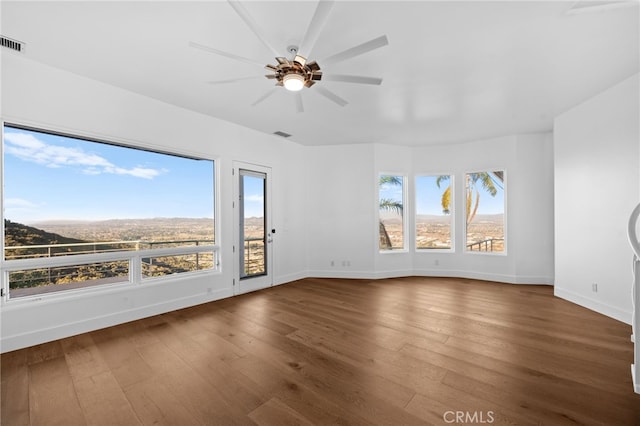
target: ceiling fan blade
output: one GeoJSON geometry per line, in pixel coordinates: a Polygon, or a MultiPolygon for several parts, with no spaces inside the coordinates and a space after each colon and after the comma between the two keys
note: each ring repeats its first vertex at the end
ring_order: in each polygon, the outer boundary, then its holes
{"type": "Polygon", "coordinates": [[[362,84],[380,85],[382,82],[382,78],[349,75],[335,74],[323,74],[322,78],[326,81],[335,81],[351,83],[362,84]]]}
{"type": "Polygon", "coordinates": [[[318,85],[315,90],[321,95],[341,106],[345,107],[348,103],[348,102],[331,91],[322,86],[318,85]]]}
{"type": "Polygon", "coordinates": [[[262,78],[262,76],[253,76],[249,77],[243,77],[231,79],[222,80],[210,81],[206,83],[213,85],[224,84],[233,83],[241,81],[250,80],[255,79],[262,78]]]}
{"type": "Polygon", "coordinates": [[[189,42],[189,46],[195,48],[211,53],[212,53],[233,59],[244,62],[260,66],[261,68],[264,67],[264,64],[255,60],[243,57],[227,52],[222,51],[214,48],[197,43],[193,42],[189,42]]]}
{"type": "Polygon", "coordinates": [[[300,92],[296,92],[295,95],[296,109],[298,113],[300,113],[304,112],[302,97],[302,95],[300,92]]]}
{"type": "Polygon", "coordinates": [[[258,38],[275,56],[279,56],[280,54],[268,41],[263,31],[257,23],[241,3],[237,1],[233,0],[228,0],[228,2],[235,11],[245,23],[253,32],[258,38]]]}
{"type": "Polygon", "coordinates": [[[316,9],[307,29],[306,33],[301,42],[297,52],[307,58],[311,56],[312,50],[326,22],[332,8],[335,2],[331,0],[329,1],[319,0],[316,9]]]}
{"type": "Polygon", "coordinates": [[[252,102],[252,106],[255,106],[262,102],[274,93],[275,93],[276,89],[277,88],[274,88],[267,92],[259,98],[253,103],[252,102]]]}
{"type": "Polygon", "coordinates": [[[363,54],[381,47],[388,45],[388,40],[386,35],[384,35],[351,48],[339,53],[333,55],[318,62],[324,66],[328,64],[334,64],[363,54]]]}

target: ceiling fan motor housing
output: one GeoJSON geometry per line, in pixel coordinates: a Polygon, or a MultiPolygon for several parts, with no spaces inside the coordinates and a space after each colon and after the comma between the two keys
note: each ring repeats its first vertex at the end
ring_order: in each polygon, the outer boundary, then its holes
{"type": "Polygon", "coordinates": [[[292,78],[298,80],[303,80],[303,87],[311,87],[316,81],[320,81],[322,77],[322,73],[319,66],[316,61],[307,62],[307,59],[300,55],[296,55],[293,60],[289,60],[283,57],[276,57],[277,65],[266,65],[265,68],[275,73],[264,76],[269,79],[277,79],[276,86],[285,86],[285,79],[292,78]]]}

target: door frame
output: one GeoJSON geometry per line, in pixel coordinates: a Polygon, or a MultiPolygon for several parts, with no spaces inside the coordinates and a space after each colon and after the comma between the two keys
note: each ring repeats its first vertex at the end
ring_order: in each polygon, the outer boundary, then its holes
{"type": "Polygon", "coordinates": [[[233,235],[234,291],[234,295],[241,294],[273,286],[273,245],[272,222],[271,218],[272,214],[271,175],[271,167],[238,161],[233,161],[233,167],[232,171],[233,179],[233,216],[234,230],[233,235]],[[240,181],[242,177],[241,169],[258,174],[263,174],[265,177],[264,211],[265,217],[265,254],[266,258],[265,269],[265,274],[255,276],[241,277],[241,250],[244,250],[244,243],[240,241],[241,234],[240,229],[242,222],[239,215],[243,211],[240,190],[240,181]]]}

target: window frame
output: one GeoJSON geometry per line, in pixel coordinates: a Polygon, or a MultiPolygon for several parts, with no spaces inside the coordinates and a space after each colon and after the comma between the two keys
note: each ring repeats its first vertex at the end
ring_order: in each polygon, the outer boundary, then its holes
{"type": "Polygon", "coordinates": [[[464,232],[462,237],[463,243],[462,251],[464,254],[475,255],[502,256],[507,256],[507,239],[508,235],[507,222],[507,177],[508,175],[506,167],[477,167],[471,171],[467,170],[463,172],[462,176],[463,206],[463,211],[466,212],[467,206],[467,201],[465,196],[466,192],[466,176],[469,174],[485,172],[502,171],[504,176],[503,183],[503,251],[499,252],[493,251],[475,251],[467,249],[468,245],[467,243],[468,227],[466,217],[466,213],[463,213],[462,221],[464,228],[464,232]]]}
{"type": "Polygon", "coordinates": [[[173,151],[147,144],[133,142],[110,136],[108,138],[92,136],[80,130],[60,130],[50,125],[42,125],[24,124],[16,120],[0,120],[0,187],[4,188],[5,180],[5,145],[4,136],[6,127],[76,139],[87,142],[104,144],[124,148],[196,160],[212,161],[213,171],[213,244],[199,245],[188,245],[147,249],[113,251],[65,256],[21,259],[6,259],[4,215],[4,190],[0,200],[0,210],[3,224],[0,234],[0,305],[25,303],[36,300],[62,298],[80,294],[112,291],[119,288],[134,288],[138,286],[170,281],[179,277],[216,274],[221,274],[221,249],[219,242],[220,205],[219,201],[220,187],[220,174],[219,157],[205,154],[173,151]],[[106,263],[114,261],[129,261],[128,278],[116,282],[91,285],[91,281],[85,286],[23,296],[11,297],[9,273],[57,267],[73,267],[91,264],[106,263]],[[212,268],[167,274],[160,276],[145,277],[142,273],[142,259],[146,257],[182,256],[208,252],[213,255],[212,268]]]}
{"type": "Polygon", "coordinates": [[[415,253],[425,254],[426,253],[452,253],[456,252],[456,217],[457,211],[456,194],[457,196],[456,185],[457,180],[454,172],[443,173],[431,172],[424,172],[414,174],[414,195],[413,200],[414,204],[413,215],[413,241],[415,253]],[[423,177],[436,177],[439,176],[449,176],[451,192],[451,211],[449,215],[450,223],[450,234],[451,248],[419,248],[417,243],[418,213],[418,178],[423,177]]]}
{"type": "Polygon", "coordinates": [[[376,230],[377,252],[381,254],[398,253],[406,253],[410,251],[409,246],[410,242],[407,238],[409,226],[408,221],[408,213],[410,207],[408,203],[408,188],[407,188],[409,180],[407,173],[387,172],[379,172],[377,176],[376,185],[376,208],[376,230]],[[382,249],[380,246],[380,233],[379,224],[382,222],[380,214],[380,179],[384,176],[402,177],[402,229],[403,247],[396,249],[382,249]]]}

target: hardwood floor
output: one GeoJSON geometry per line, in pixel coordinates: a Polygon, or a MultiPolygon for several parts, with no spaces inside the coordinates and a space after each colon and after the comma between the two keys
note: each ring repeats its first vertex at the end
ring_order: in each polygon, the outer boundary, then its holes
{"type": "Polygon", "coordinates": [[[376,280],[309,279],[20,350],[2,355],[2,425],[236,425],[316,425],[534,424],[640,425],[640,396],[633,393],[630,375],[632,352],[629,326],[554,297],[552,287],[511,285],[461,279],[419,278],[376,280]]]}

